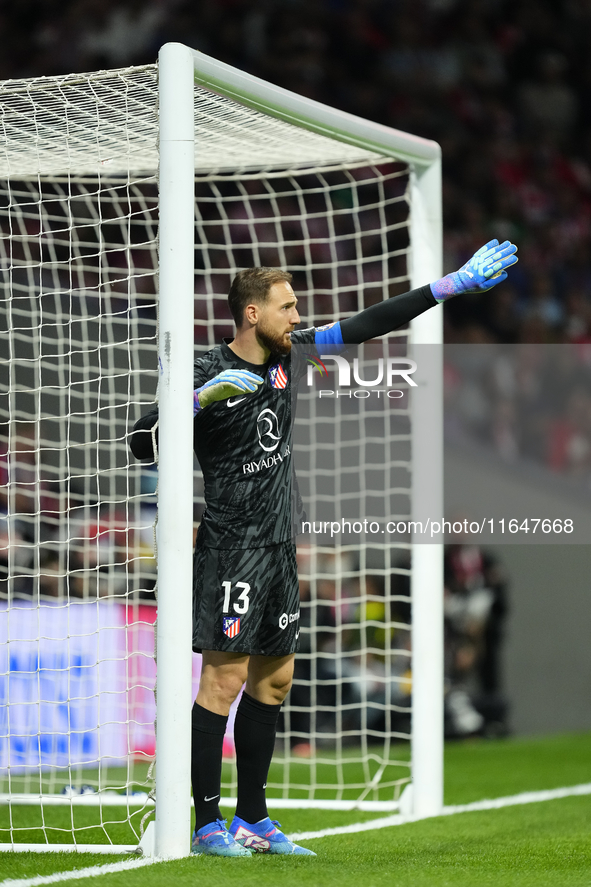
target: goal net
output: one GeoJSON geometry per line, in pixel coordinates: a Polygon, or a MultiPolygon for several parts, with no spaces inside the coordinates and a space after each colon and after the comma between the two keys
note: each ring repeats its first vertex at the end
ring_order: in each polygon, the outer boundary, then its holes
{"type": "MultiPolygon", "coordinates": [[[[136,463],[127,446],[132,424],[158,399],[158,73],[156,65],[94,74],[1,83],[0,224],[1,231],[0,500],[0,842],[17,848],[73,845],[113,851],[136,847],[154,803],[155,708],[156,534],[157,465],[136,463]]],[[[200,85],[194,92],[196,139],[195,165],[194,342],[197,356],[234,333],[226,296],[236,271],[254,265],[275,265],[291,270],[304,326],[326,324],[410,288],[412,173],[405,161],[297,126],[200,85]]],[[[410,546],[360,542],[338,546],[305,540],[298,550],[302,600],[301,648],[292,692],[285,705],[267,793],[279,804],[346,803],[393,810],[410,776],[410,546]]],[[[224,794],[231,799],[236,788],[230,725],[224,770],[224,794]]],[[[358,413],[354,444],[372,466],[364,414],[358,413]]],[[[204,505],[199,465],[194,466],[194,525],[198,525],[204,505]]],[[[405,432],[404,494],[410,516],[410,429],[405,432]]],[[[314,458],[307,467],[312,498],[327,465],[314,458]]],[[[361,470],[360,501],[376,493],[368,471],[361,470]]],[[[193,693],[199,676],[200,657],[193,656],[193,693]]],[[[344,457],[335,444],[333,468],[344,457]]],[[[408,331],[395,334],[404,345],[408,331]]]]}

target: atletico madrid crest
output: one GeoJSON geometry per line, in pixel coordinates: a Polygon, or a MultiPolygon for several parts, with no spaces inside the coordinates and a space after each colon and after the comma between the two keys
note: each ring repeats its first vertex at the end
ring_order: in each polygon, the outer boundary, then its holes
{"type": "Polygon", "coordinates": [[[239,634],[240,630],[240,617],[223,617],[223,633],[231,639],[235,637],[239,634]]]}
{"type": "Polygon", "coordinates": [[[288,380],[287,376],[280,364],[278,363],[269,369],[269,376],[272,387],[279,389],[283,389],[286,387],[288,380]]]}

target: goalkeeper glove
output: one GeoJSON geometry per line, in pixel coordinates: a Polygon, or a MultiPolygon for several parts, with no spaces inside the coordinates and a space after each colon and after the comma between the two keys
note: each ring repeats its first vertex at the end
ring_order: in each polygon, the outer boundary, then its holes
{"type": "Polygon", "coordinates": [[[515,255],[517,247],[508,241],[499,245],[498,240],[494,239],[478,250],[471,259],[456,272],[447,275],[434,283],[430,284],[431,291],[437,302],[442,302],[454,296],[464,293],[471,293],[487,291],[508,277],[506,269],[518,261],[515,255]]]}
{"type": "Polygon", "coordinates": [[[194,391],[194,415],[203,408],[214,402],[226,399],[238,394],[255,392],[264,379],[253,373],[245,370],[228,369],[221,372],[198,389],[194,391]]]}

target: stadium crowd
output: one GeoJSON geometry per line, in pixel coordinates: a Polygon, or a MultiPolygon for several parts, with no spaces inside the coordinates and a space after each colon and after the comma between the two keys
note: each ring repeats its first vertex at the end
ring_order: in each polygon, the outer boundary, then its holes
{"type": "Polygon", "coordinates": [[[591,338],[591,67],[586,49],[591,35],[591,3],[587,0],[199,0],[23,0],[3,6],[0,22],[5,38],[0,68],[1,79],[85,71],[154,62],[160,44],[176,39],[299,93],[404,130],[437,139],[443,146],[444,174],[445,260],[447,271],[457,267],[491,236],[508,237],[520,245],[520,262],[506,285],[487,299],[468,297],[446,305],[446,335],[449,342],[586,342],[591,338]]]}
{"type": "Polygon", "coordinates": [[[446,396],[445,423],[448,442],[471,440],[492,448],[505,461],[537,464],[576,483],[580,488],[591,489],[591,350],[588,345],[563,344],[545,348],[530,344],[512,346],[471,346],[459,345],[446,348],[445,388],[446,396]]]}
{"type": "Polygon", "coordinates": [[[54,469],[41,458],[34,423],[15,423],[12,440],[8,436],[8,426],[0,426],[0,602],[10,595],[37,600],[56,600],[112,598],[125,600],[126,595],[154,600],[155,571],[153,529],[155,504],[149,495],[144,495],[141,507],[127,507],[121,502],[99,502],[96,489],[88,491],[89,478],[71,477],[65,481],[56,481],[54,469]]]}

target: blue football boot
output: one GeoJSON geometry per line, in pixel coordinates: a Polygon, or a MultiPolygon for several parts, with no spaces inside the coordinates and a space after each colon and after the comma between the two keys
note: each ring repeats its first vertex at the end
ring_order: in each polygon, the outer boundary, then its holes
{"type": "Polygon", "coordinates": [[[235,816],[230,827],[230,833],[238,844],[257,853],[265,853],[281,855],[299,855],[316,856],[315,852],[289,841],[280,829],[280,822],[272,821],[268,817],[254,824],[247,823],[239,817],[235,816]]]}
{"type": "Polygon", "coordinates": [[[192,840],[191,853],[195,855],[208,855],[226,857],[252,857],[252,852],[235,841],[234,838],[226,828],[226,820],[220,819],[205,825],[193,834],[192,840]]]}

